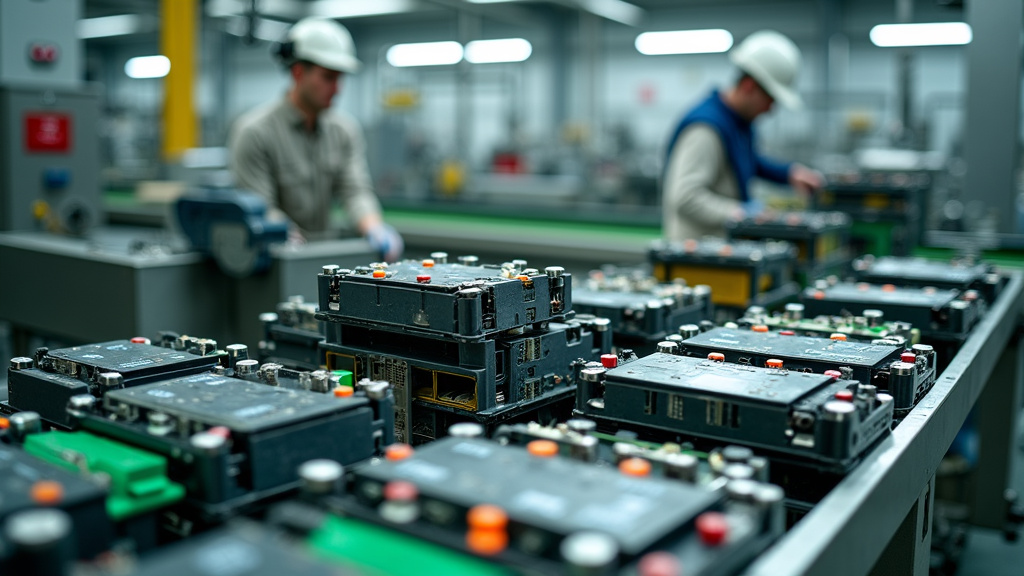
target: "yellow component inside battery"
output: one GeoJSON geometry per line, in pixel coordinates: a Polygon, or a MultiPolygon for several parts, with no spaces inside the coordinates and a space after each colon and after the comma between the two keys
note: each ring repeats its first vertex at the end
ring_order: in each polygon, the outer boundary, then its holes
{"type": "MultiPolygon", "coordinates": [[[[753,284],[750,269],[734,269],[714,267],[695,266],[680,264],[672,264],[669,276],[666,280],[681,278],[685,279],[688,285],[708,284],[712,288],[711,294],[713,303],[717,305],[739,307],[749,306],[752,299],[751,288],[753,284]]],[[[758,292],[764,292],[772,287],[772,278],[770,274],[762,274],[758,279],[758,292]]],[[[655,264],[655,270],[663,264],[655,264]]],[[[655,275],[659,276],[656,270],[655,275]]]]}
{"type": "Polygon", "coordinates": [[[889,207],[890,203],[890,197],[884,194],[866,194],[863,200],[863,205],[868,208],[876,209],[880,210],[889,207]]]}
{"type": "Polygon", "coordinates": [[[476,392],[477,382],[474,377],[440,370],[435,370],[417,367],[412,368],[412,387],[416,398],[439,404],[473,411],[477,410],[477,399],[476,392]]]}
{"type": "Polygon", "coordinates": [[[817,262],[821,262],[826,261],[829,257],[840,249],[839,233],[824,233],[817,240],[815,253],[817,262]]]}

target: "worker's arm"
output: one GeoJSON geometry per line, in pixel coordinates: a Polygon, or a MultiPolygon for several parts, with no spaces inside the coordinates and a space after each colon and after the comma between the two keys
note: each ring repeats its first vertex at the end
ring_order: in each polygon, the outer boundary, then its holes
{"type": "Polygon", "coordinates": [[[669,160],[664,186],[664,209],[673,211],[677,217],[710,226],[723,226],[727,220],[741,218],[744,212],[739,199],[725,196],[713,189],[720,170],[728,161],[720,138],[713,128],[704,124],[692,124],[681,133],[669,160]]]}
{"type": "Polygon", "coordinates": [[[380,203],[373,191],[366,154],[366,146],[362,131],[354,119],[341,115],[341,124],[344,137],[340,162],[342,169],[340,178],[335,192],[344,205],[346,213],[362,235],[378,250],[387,261],[397,260],[404,248],[404,243],[396,230],[382,220],[380,203]]]}
{"type": "MultiPolygon", "coordinates": [[[[229,168],[233,175],[236,187],[259,194],[268,204],[268,215],[271,219],[291,221],[280,208],[272,159],[268,148],[264,144],[260,132],[247,125],[238,125],[231,131],[228,142],[229,152],[229,168]]],[[[297,229],[294,224],[290,227],[297,229]]]]}
{"type": "Polygon", "coordinates": [[[760,177],[781,184],[788,184],[799,192],[810,193],[824,186],[824,176],[817,171],[795,162],[789,163],[776,161],[766,157],[758,155],[756,159],[756,174],[760,177]]]}
{"type": "Polygon", "coordinates": [[[381,207],[372,189],[372,183],[367,162],[365,141],[362,132],[354,119],[346,116],[340,116],[343,135],[342,158],[339,159],[339,164],[342,168],[335,190],[335,195],[343,204],[346,214],[361,233],[365,234],[370,227],[381,221],[381,207]]]}

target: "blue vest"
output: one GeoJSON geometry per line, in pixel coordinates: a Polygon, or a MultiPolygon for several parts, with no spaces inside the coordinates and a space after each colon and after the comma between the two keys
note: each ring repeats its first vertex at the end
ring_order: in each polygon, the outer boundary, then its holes
{"type": "Polygon", "coordinates": [[[727,157],[735,173],[741,202],[749,202],[749,181],[752,177],[757,176],[782,184],[787,183],[791,163],[782,163],[758,155],[754,148],[754,130],[752,124],[739,116],[722,101],[718,91],[714,90],[711,94],[684,117],[674,131],[669,144],[666,157],[666,167],[681,133],[690,125],[696,123],[706,124],[712,127],[720,137],[727,157]]]}

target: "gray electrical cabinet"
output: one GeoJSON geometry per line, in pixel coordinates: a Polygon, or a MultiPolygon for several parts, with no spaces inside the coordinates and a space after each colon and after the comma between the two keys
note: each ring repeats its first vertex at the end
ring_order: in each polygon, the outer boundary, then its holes
{"type": "Polygon", "coordinates": [[[24,231],[35,230],[59,233],[81,234],[97,224],[101,216],[101,203],[99,173],[99,99],[95,88],[68,88],[13,86],[0,86],[0,231],[24,231]]]}

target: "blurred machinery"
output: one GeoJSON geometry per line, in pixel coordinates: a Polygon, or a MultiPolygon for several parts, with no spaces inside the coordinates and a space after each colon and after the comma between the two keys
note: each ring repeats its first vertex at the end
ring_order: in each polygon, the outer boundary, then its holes
{"type": "Polygon", "coordinates": [[[266,270],[271,265],[270,244],[286,242],[288,234],[288,223],[283,220],[268,220],[266,202],[255,193],[233,190],[207,188],[198,190],[179,199],[176,204],[177,224],[189,240],[193,249],[210,254],[224,273],[235,278],[246,277],[266,270]]]}
{"type": "Polygon", "coordinates": [[[27,0],[12,0],[0,6],[0,35],[5,40],[0,48],[0,129],[5,140],[0,153],[0,231],[44,231],[81,235],[100,222],[100,200],[98,138],[99,99],[97,89],[81,82],[79,49],[74,26],[81,12],[80,1],[66,2],[63,10],[54,10],[44,3],[27,0]]]}

